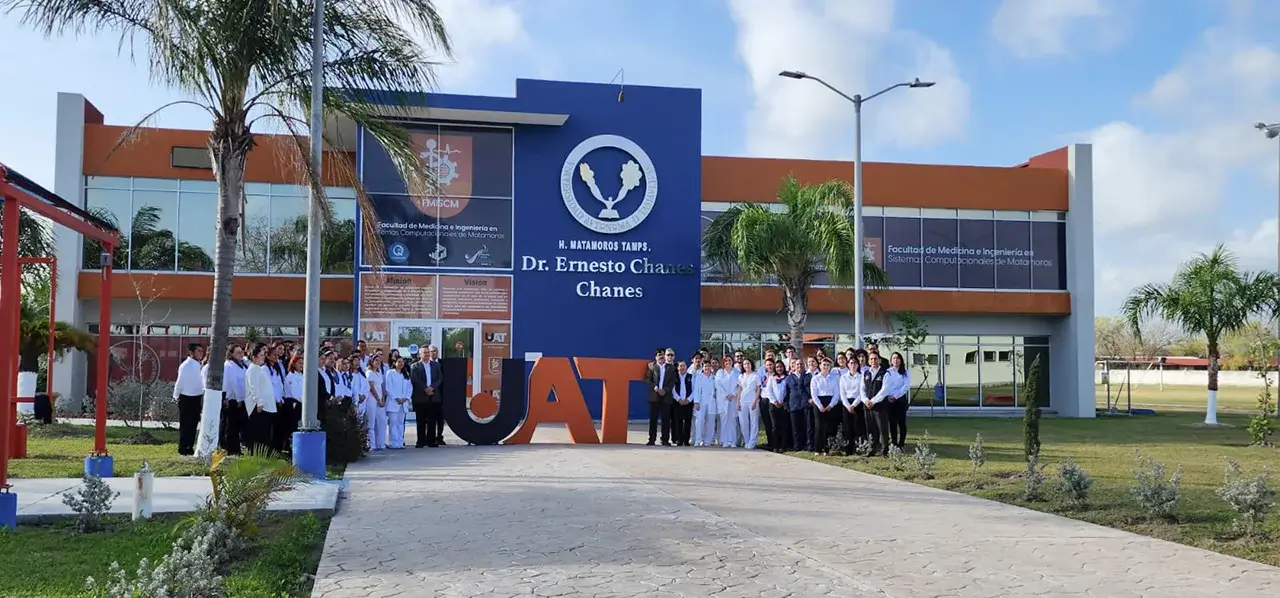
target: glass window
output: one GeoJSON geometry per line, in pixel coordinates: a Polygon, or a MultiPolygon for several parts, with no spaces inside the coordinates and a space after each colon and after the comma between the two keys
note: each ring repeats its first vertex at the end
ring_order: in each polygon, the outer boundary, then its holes
{"type": "Polygon", "coordinates": [[[1014,371],[1010,356],[1013,349],[1012,345],[1005,346],[988,344],[984,338],[984,342],[982,346],[982,362],[980,366],[980,375],[982,403],[983,407],[1012,407],[1017,405],[1014,371]]]}
{"type": "Polygon", "coordinates": [[[242,241],[235,253],[235,272],[240,273],[268,273],[267,261],[269,242],[270,220],[270,197],[261,195],[246,195],[244,221],[242,225],[242,241]]]}
{"type": "Polygon", "coordinates": [[[1031,289],[1031,223],[1027,221],[996,221],[995,229],[996,287],[1002,289],[1031,289]]]}
{"type": "Polygon", "coordinates": [[[216,181],[202,180],[180,180],[180,190],[184,192],[188,191],[210,193],[217,193],[218,189],[216,181]]]}
{"type": "Polygon", "coordinates": [[[271,184],[269,192],[273,195],[283,195],[299,197],[305,197],[309,196],[309,186],[293,184],[271,184]]]}
{"type": "Polygon", "coordinates": [[[1012,355],[1012,370],[1016,381],[1017,399],[1017,405],[1025,406],[1024,396],[1025,392],[1024,386],[1027,382],[1034,361],[1038,358],[1040,359],[1040,374],[1035,393],[1040,406],[1046,408],[1050,406],[1049,380],[1050,369],[1049,346],[1020,346],[1014,348],[1012,355]]]}
{"type": "Polygon", "coordinates": [[[179,187],[179,180],[175,179],[149,178],[132,178],[132,187],[136,190],[147,190],[176,191],[179,187]]]}
{"type": "Polygon", "coordinates": [[[512,265],[512,199],[496,199],[441,197],[439,201],[437,246],[429,249],[432,266],[440,267],[509,269],[512,265]]]}
{"type": "Polygon", "coordinates": [[[281,273],[300,274],[305,272],[308,200],[301,197],[280,195],[270,197],[270,233],[268,265],[271,273],[281,273]]]}
{"type": "Polygon", "coordinates": [[[322,232],[322,253],[321,262],[322,272],[328,274],[345,274],[354,272],[355,268],[354,260],[355,252],[356,220],[357,203],[354,197],[349,197],[330,195],[330,200],[335,221],[322,232]]]}
{"type": "Polygon", "coordinates": [[[1032,269],[1032,288],[1038,290],[1066,290],[1066,276],[1065,259],[1066,253],[1065,224],[1056,222],[1034,222],[1031,229],[1032,269]]]}
{"type": "Polygon", "coordinates": [[[928,288],[957,288],[959,261],[986,257],[979,254],[975,255],[964,252],[959,253],[957,219],[947,219],[925,218],[922,222],[921,245],[923,266],[922,285],[928,288]]]}
{"type": "Polygon", "coordinates": [[[940,340],[937,336],[927,336],[914,349],[911,355],[905,357],[908,363],[909,374],[912,387],[911,394],[912,405],[925,405],[934,404],[938,406],[942,406],[942,401],[935,398],[934,388],[937,384],[940,374],[939,362],[940,340]]]}
{"type": "MultiPolygon", "coordinates": [[[[890,287],[921,287],[921,219],[915,218],[885,217],[883,221],[883,236],[881,240],[882,248],[878,250],[872,247],[872,253],[883,254],[883,266],[887,272],[890,287]]],[[[869,234],[863,237],[870,244],[874,240],[869,234]]]]}
{"type": "Polygon", "coordinates": [[[949,407],[974,407],[980,404],[978,349],[975,337],[955,337],[956,341],[951,337],[945,337],[944,342],[945,363],[943,370],[945,389],[945,405],[949,407]],[[974,344],[964,344],[965,340],[973,340],[974,344]]]}
{"type": "MultiPolygon", "coordinates": [[[[112,264],[113,269],[126,269],[128,265],[128,245],[132,211],[131,192],[123,190],[86,189],[86,209],[91,213],[116,226],[121,236],[121,246],[115,249],[112,264]]],[[[100,269],[102,247],[97,241],[86,239],[83,246],[83,269],[100,269]]]]}
{"type": "Polygon", "coordinates": [[[133,215],[130,231],[130,268],[136,270],[165,271],[175,270],[176,265],[176,252],[175,233],[177,222],[177,193],[170,191],[157,191],[135,190],[133,194],[133,215]]]}
{"type": "Polygon", "coordinates": [[[178,271],[212,272],[214,263],[218,199],[217,194],[182,191],[179,196],[178,211],[178,271]]]}
{"type": "Polygon", "coordinates": [[[436,148],[428,147],[427,159],[435,163],[437,193],[443,196],[466,197],[512,198],[513,131],[508,128],[469,128],[441,126],[436,148]]]}
{"type": "Polygon", "coordinates": [[[995,247],[995,223],[991,220],[959,220],[958,225],[958,236],[960,257],[959,274],[959,287],[969,289],[990,289],[995,287],[996,260],[992,257],[995,247]]]}
{"type": "Polygon", "coordinates": [[[732,356],[741,350],[745,358],[749,358],[754,361],[758,361],[762,353],[759,334],[743,333],[729,334],[725,343],[724,353],[732,356]]]}
{"type": "Polygon", "coordinates": [[[86,188],[93,189],[111,189],[128,190],[132,188],[132,182],[130,178],[126,177],[88,176],[86,182],[86,188]]]}

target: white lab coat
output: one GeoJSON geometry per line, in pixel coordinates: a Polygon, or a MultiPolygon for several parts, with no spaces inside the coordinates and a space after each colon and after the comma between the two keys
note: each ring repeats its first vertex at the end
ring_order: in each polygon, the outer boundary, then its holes
{"type": "Polygon", "coordinates": [[[291,372],[285,375],[284,386],[284,396],[291,399],[300,400],[302,396],[303,381],[301,372],[291,372]]]}
{"type": "Polygon", "coordinates": [[[760,415],[759,407],[761,388],[761,378],[753,372],[739,377],[739,382],[737,422],[745,448],[753,450],[756,446],[759,433],[760,415]]]}
{"type": "Polygon", "coordinates": [[[708,446],[714,438],[716,421],[718,416],[718,403],[716,397],[716,381],[714,375],[698,373],[693,376],[693,389],[692,396],[695,407],[693,429],[694,433],[693,446],[708,446]]]}
{"type": "Polygon", "coordinates": [[[739,391],[738,382],[741,377],[737,370],[731,369],[718,371],[715,379],[717,408],[717,416],[719,431],[719,438],[721,446],[731,448],[737,445],[738,436],[737,427],[737,412],[738,408],[737,395],[739,391]]]}
{"type": "Polygon", "coordinates": [[[387,447],[387,404],[378,405],[385,400],[385,380],[382,373],[369,368],[366,372],[366,376],[372,387],[368,401],[369,416],[368,421],[371,450],[379,451],[387,447]]]}
{"type": "Polygon", "coordinates": [[[885,393],[885,398],[895,397],[902,397],[899,401],[906,401],[910,399],[907,396],[910,391],[911,385],[909,372],[901,374],[895,369],[889,368],[884,380],[884,385],[889,388],[885,393]]]}
{"type": "Polygon", "coordinates": [[[179,366],[177,379],[174,384],[173,399],[177,400],[180,396],[197,397],[202,397],[205,389],[204,379],[200,362],[191,357],[187,357],[179,366]]]}
{"type": "Polygon", "coordinates": [[[841,405],[847,410],[862,402],[864,393],[864,382],[860,370],[855,370],[856,374],[846,370],[839,376],[840,401],[841,405]]]}
{"type": "Polygon", "coordinates": [[[385,407],[388,431],[387,440],[387,447],[393,449],[404,449],[404,440],[405,424],[408,408],[408,400],[411,394],[412,388],[409,378],[395,369],[389,369],[385,375],[386,401],[385,407]],[[397,402],[404,399],[404,403],[397,402]]]}
{"type": "Polygon", "coordinates": [[[248,414],[252,415],[257,407],[261,407],[262,411],[270,413],[276,413],[276,400],[270,376],[265,367],[257,364],[250,364],[244,375],[246,391],[244,399],[245,408],[248,414]]]}

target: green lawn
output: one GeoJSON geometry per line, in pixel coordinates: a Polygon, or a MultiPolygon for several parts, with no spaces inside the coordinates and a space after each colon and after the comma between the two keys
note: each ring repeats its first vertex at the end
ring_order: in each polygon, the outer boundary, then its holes
{"type": "MultiPolygon", "coordinates": [[[[82,477],[84,469],[84,459],[94,448],[94,427],[68,424],[31,425],[27,458],[11,460],[9,464],[10,477],[18,478],[82,477]]],[[[177,452],[177,430],[149,429],[145,430],[161,444],[136,444],[130,443],[142,430],[111,425],[107,430],[107,449],[113,458],[116,475],[131,475],[140,469],[144,460],[158,476],[205,475],[208,467],[192,458],[179,456],[177,452]]]]}
{"type": "MultiPolygon", "coordinates": [[[[1207,429],[1188,426],[1203,420],[1202,414],[1159,406],[1160,416],[1104,417],[1094,420],[1046,419],[1041,423],[1042,457],[1051,485],[1058,466],[1071,456],[1095,481],[1089,507],[1073,509],[1056,497],[1047,502],[1026,504],[1021,501],[1023,481],[1015,475],[1024,471],[1021,419],[968,418],[927,418],[923,409],[913,408],[908,453],[914,452],[914,444],[927,430],[931,447],[940,455],[937,478],[915,482],[1045,511],[1280,566],[1280,543],[1247,541],[1236,538],[1230,530],[1232,512],[1213,492],[1223,482],[1224,457],[1232,457],[1251,472],[1280,462],[1278,449],[1250,447],[1243,426],[1247,416],[1227,413],[1219,419],[1232,427],[1207,429]],[[1130,497],[1136,449],[1166,464],[1171,471],[1180,463],[1183,468],[1183,499],[1176,511],[1176,521],[1151,521],[1133,505],[1130,497]],[[983,437],[988,461],[977,477],[971,475],[968,448],[979,432],[983,437]]],[[[895,471],[885,459],[864,460],[850,457],[809,457],[822,462],[894,478],[911,479],[910,473],[895,471]]],[[[1280,537],[1280,517],[1273,516],[1267,527],[1273,538],[1280,537]]],[[[1166,392],[1167,396],[1186,397],[1186,410],[1192,407],[1190,394],[1166,392]]]]}
{"type": "MultiPolygon", "coordinates": [[[[76,534],[68,524],[52,526],[22,526],[15,532],[0,532],[0,587],[0,595],[9,598],[54,598],[86,596],[85,577],[104,578],[112,561],[118,561],[131,575],[142,558],[157,559],[166,554],[177,535],[175,519],[167,518],[135,523],[124,520],[117,521],[113,530],[90,534],[76,534]]],[[[257,597],[310,596],[313,574],[318,565],[329,520],[311,515],[291,516],[268,516],[254,554],[232,566],[225,579],[230,597],[257,597]]]]}
{"type": "MultiPolygon", "coordinates": [[[[1206,407],[1207,393],[1205,386],[1176,386],[1166,385],[1162,391],[1159,386],[1133,386],[1131,395],[1133,407],[1153,409],[1159,411],[1196,411],[1203,414],[1206,407]]],[[[1236,387],[1223,387],[1218,390],[1218,408],[1220,413],[1252,413],[1256,411],[1256,400],[1261,388],[1236,387]]],[[[1113,385],[1111,391],[1113,404],[1119,394],[1119,405],[1122,410],[1127,407],[1129,394],[1128,387],[1122,391],[1118,385],[1113,385]]],[[[1095,386],[1098,409],[1106,409],[1106,386],[1095,386]]],[[[1273,388],[1273,398],[1276,392],[1273,388]]]]}

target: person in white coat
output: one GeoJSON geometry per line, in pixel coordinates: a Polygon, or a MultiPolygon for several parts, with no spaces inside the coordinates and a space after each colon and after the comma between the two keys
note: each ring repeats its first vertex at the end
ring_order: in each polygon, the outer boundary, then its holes
{"type": "Polygon", "coordinates": [[[830,440],[840,424],[843,410],[840,401],[840,372],[833,371],[831,359],[825,357],[821,360],[818,372],[813,375],[810,382],[810,395],[813,401],[814,421],[814,451],[821,455],[828,455],[830,451],[830,440]]]}
{"type": "Polygon", "coordinates": [[[862,373],[866,356],[866,352],[858,348],[856,357],[845,359],[846,367],[839,370],[839,385],[843,434],[847,443],[843,448],[846,455],[853,455],[866,438],[866,428],[863,402],[864,398],[863,393],[864,387],[862,373]]]}
{"type": "Polygon", "coordinates": [[[705,447],[710,445],[714,437],[716,420],[718,416],[718,402],[716,396],[716,381],[713,364],[710,360],[703,363],[702,371],[694,376],[693,391],[694,415],[694,447],[705,447]]]}
{"type": "Polygon", "coordinates": [[[374,358],[370,360],[366,375],[370,388],[370,394],[368,403],[369,415],[369,439],[372,451],[379,451],[387,447],[386,436],[386,413],[387,399],[385,393],[385,378],[382,372],[384,371],[381,354],[375,354],[374,358]]]}
{"type": "Polygon", "coordinates": [[[397,356],[391,368],[388,369],[385,382],[387,397],[385,410],[388,428],[388,448],[398,450],[404,449],[405,423],[409,403],[412,392],[412,386],[408,376],[408,371],[404,358],[397,356]]]}
{"type": "Polygon", "coordinates": [[[371,386],[365,373],[368,359],[353,355],[349,360],[348,368],[349,372],[349,381],[354,411],[357,417],[366,427],[371,429],[368,422],[371,416],[369,406],[372,401],[370,397],[371,386]]]}
{"type": "Polygon", "coordinates": [[[785,452],[791,445],[791,438],[790,415],[786,404],[787,392],[785,384],[788,375],[787,368],[783,361],[770,362],[774,370],[766,373],[765,391],[761,394],[767,397],[769,405],[761,407],[770,411],[770,422],[772,430],[771,450],[778,452],[785,452]]]}
{"type": "Polygon", "coordinates": [[[889,370],[886,375],[886,385],[890,386],[890,390],[886,391],[887,414],[890,442],[900,449],[904,449],[907,432],[907,413],[909,406],[911,385],[909,371],[905,365],[905,361],[901,353],[895,352],[890,355],[889,370]]]}
{"type": "Polygon", "coordinates": [[[741,373],[739,377],[738,391],[737,412],[738,419],[737,424],[743,440],[743,447],[747,449],[756,449],[759,434],[762,379],[755,370],[754,363],[750,358],[744,356],[740,362],[741,373]]]}
{"type": "Polygon", "coordinates": [[[245,361],[245,350],[237,345],[229,348],[224,362],[223,385],[223,408],[220,435],[220,445],[225,453],[231,455],[240,455],[242,446],[251,447],[256,442],[252,425],[242,408],[244,404],[246,391],[246,377],[247,365],[245,361]]]}
{"type": "Polygon", "coordinates": [[[277,401],[270,375],[264,366],[267,344],[257,343],[250,352],[250,364],[245,371],[245,391],[244,406],[250,422],[249,449],[252,453],[256,449],[269,447],[273,445],[274,418],[277,412],[277,401]]]}
{"type": "Polygon", "coordinates": [[[725,448],[736,447],[738,439],[737,422],[738,398],[738,381],[741,375],[735,367],[731,356],[723,356],[721,363],[722,367],[716,374],[717,423],[720,445],[725,448]]]}

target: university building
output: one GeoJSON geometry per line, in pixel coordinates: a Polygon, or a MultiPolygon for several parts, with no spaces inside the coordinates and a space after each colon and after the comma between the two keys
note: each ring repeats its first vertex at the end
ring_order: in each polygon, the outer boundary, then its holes
{"type": "MultiPolygon", "coordinates": [[[[324,176],[335,216],[324,234],[321,324],[332,339],[360,338],[388,349],[435,343],[446,357],[472,358],[472,386],[494,389],[503,357],[520,356],[648,358],[658,346],[673,346],[684,356],[703,346],[715,354],[740,350],[752,357],[789,341],[779,288],[733,281],[702,260],[698,231],[737,202],[772,203],[785,176],[807,184],[853,177],[850,162],[703,156],[700,90],[628,86],[624,101],[615,86],[519,79],[512,98],[429,94],[409,114],[415,144],[436,175],[432,189],[410,188],[376,140],[350,122],[333,121],[329,135],[339,143],[325,158],[324,176]],[[355,205],[355,180],[371,195],[376,222],[369,228],[355,205]]],[[[1030,363],[1041,360],[1040,402],[1063,417],[1093,417],[1093,285],[1091,148],[1073,144],[1007,167],[865,163],[865,249],[889,274],[890,287],[870,294],[865,319],[868,333],[890,333],[894,312],[914,310],[930,334],[909,356],[915,384],[925,383],[914,404],[945,413],[992,413],[1020,409],[1030,363]]],[[[85,96],[58,94],[55,192],[115,221],[127,241],[113,256],[113,377],[171,378],[187,342],[208,340],[217,195],[202,130],[147,129],[135,143],[110,151],[127,126],[113,125],[85,96]]],[[[232,335],[299,339],[303,317],[307,193],[283,139],[261,134],[247,164],[244,239],[237,251],[232,335]]],[[[97,332],[100,250],[66,233],[56,240],[61,275],[56,300],[58,318],[97,332]]],[[[810,293],[805,350],[851,347],[853,293],[821,279],[810,293]]],[[[55,391],[80,396],[92,365],[78,355],[55,368],[55,391]]],[[[582,388],[598,416],[600,384],[583,380],[582,388]]],[[[632,389],[632,413],[644,412],[642,383],[632,389]]]]}

